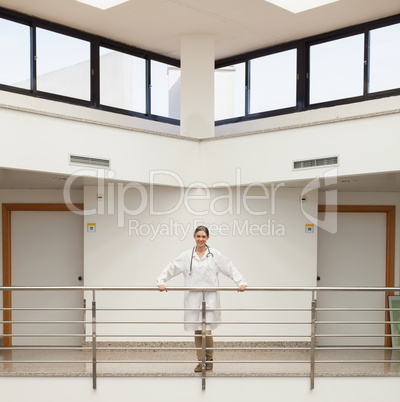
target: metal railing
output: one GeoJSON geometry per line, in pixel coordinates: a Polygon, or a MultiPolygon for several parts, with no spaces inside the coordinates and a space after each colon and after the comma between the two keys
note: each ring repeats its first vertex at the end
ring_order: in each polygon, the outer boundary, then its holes
{"type": "MultiPolygon", "coordinates": [[[[111,359],[99,360],[99,352],[112,351],[197,351],[196,347],[184,344],[158,346],[153,344],[149,346],[119,346],[112,343],[124,339],[177,339],[193,338],[194,335],[155,333],[142,333],[138,331],[126,330],[133,324],[138,327],[152,325],[177,324],[184,324],[184,321],[159,320],[98,320],[98,313],[137,312],[153,312],[159,315],[168,312],[196,311],[201,315],[201,320],[190,322],[201,326],[201,374],[202,390],[206,388],[207,369],[206,348],[206,333],[208,326],[217,322],[207,321],[207,313],[213,311],[252,313],[286,313],[306,315],[307,319],[298,320],[222,321],[222,326],[239,325],[241,328],[266,325],[269,329],[277,325],[282,333],[266,330],[255,333],[236,333],[212,334],[217,339],[229,339],[228,345],[216,345],[211,349],[221,351],[260,352],[273,351],[277,352],[300,351],[307,355],[301,359],[258,359],[214,360],[213,364],[263,364],[271,363],[275,365],[300,364],[309,366],[310,388],[314,389],[317,365],[341,364],[353,365],[362,364],[399,364],[400,360],[393,359],[393,352],[397,350],[400,325],[400,307],[389,308],[385,302],[386,296],[400,293],[400,288],[376,287],[248,287],[245,293],[262,292],[266,294],[285,294],[293,292],[307,295],[301,299],[301,306],[287,307],[287,301],[274,307],[207,308],[206,292],[236,292],[237,288],[229,287],[207,288],[194,288],[174,287],[168,288],[168,292],[179,292],[183,291],[202,292],[202,307],[192,309],[175,307],[147,307],[142,305],[135,307],[97,307],[97,297],[105,292],[159,292],[157,287],[27,287],[0,287],[5,301],[14,292],[60,292],[71,291],[84,293],[86,298],[91,298],[91,307],[37,307],[31,306],[3,307],[3,330],[4,344],[1,348],[3,369],[14,365],[77,364],[90,365],[93,389],[97,388],[98,364],[130,364],[139,365],[143,363],[160,364],[164,363],[177,364],[197,363],[197,360],[111,359]],[[382,306],[350,306],[318,305],[318,296],[327,292],[353,292],[358,295],[367,292],[382,294],[382,306]],[[39,351],[84,351],[83,358],[56,360],[12,359],[12,351],[39,351]],[[80,320],[28,319],[12,320],[12,313],[23,312],[64,312],[68,311],[81,312],[87,316],[80,320]],[[47,324],[71,326],[78,324],[82,325],[82,333],[50,333],[22,331],[17,331],[18,325],[30,326],[47,324]],[[318,358],[318,353],[327,352],[383,351],[384,357],[371,359],[352,359],[318,358]],[[337,319],[333,320],[319,319],[319,315],[333,312],[380,313],[383,318],[377,320],[368,318],[355,320],[337,319]],[[84,341],[82,345],[68,346],[30,345],[11,345],[22,339],[33,344],[36,339],[46,340],[55,338],[74,339],[78,342],[84,341]],[[346,326],[379,326],[381,330],[372,332],[325,333],[322,329],[326,325],[341,329],[346,326]],[[277,345],[263,342],[261,346],[234,346],[233,338],[248,339],[268,339],[281,344],[277,345]],[[100,324],[103,329],[110,325],[120,325],[125,331],[114,334],[99,331],[100,324]],[[344,339],[351,340],[350,344],[322,345],[327,339],[336,340],[344,339]],[[372,344],[366,344],[364,339],[380,339],[372,344]],[[106,339],[109,345],[102,345],[100,338],[106,339]],[[293,332],[293,328],[301,328],[301,332],[293,332]],[[394,333],[390,333],[390,328],[395,329],[394,333]],[[284,330],[291,327],[291,331],[284,330]]],[[[292,293],[290,302],[298,303],[292,293]]],[[[400,375],[400,366],[394,375],[400,375]]]]}

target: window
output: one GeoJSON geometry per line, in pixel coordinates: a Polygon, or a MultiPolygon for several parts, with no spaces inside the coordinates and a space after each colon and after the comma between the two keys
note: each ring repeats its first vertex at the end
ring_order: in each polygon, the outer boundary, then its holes
{"type": "Polygon", "coordinates": [[[140,58],[106,48],[100,46],[100,103],[103,105],[129,110],[141,113],[146,113],[146,60],[140,58]]]}
{"type": "Polygon", "coordinates": [[[297,61],[297,53],[296,49],[290,50],[265,56],[250,60],[250,113],[256,113],[287,108],[296,106],[297,61]]]}
{"type": "Polygon", "coordinates": [[[370,31],[370,41],[369,54],[370,58],[369,67],[369,93],[393,89],[396,88],[400,88],[400,24],[396,24],[387,27],[376,29],[370,31]]]}
{"type": "MultiPolygon", "coordinates": [[[[368,100],[393,95],[400,95],[400,15],[390,17],[296,41],[216,61],[214,99],[216,125],[309,110],[313,108],[368,100]],[[307,74],[302,74],[308,65],[307,74]]],[[[54,100],[59,95],[78,105],[106,108],[116,113],[129,114],[178,125],[180,117],[180,97],[181,73],[178,60],[138,49],[103,38],[1,8],[0,13],[0,89],[54,100]],[[91,60],[91,56],[96,53],[99,59],[91,60]]]]}
{"type": "Polygon", "coordinates": [[[90,100],[90,83],[91,79],[90,50],[90,42],[43,29],[39,28],[37,30],[37,90],[84,100],[90,100]]]}
{"type": "Polygon", "coordinates": [[[31,85],[30,78],[30,71],[31,67],[30,60],[30,27],[3,19],[0,19],[0,83],[3,84],[26,89],[30,89],[31,85]]]}
{"type": "Polygon", "coordinates": [[[173,66],[153,60],[151,60],[151,114],[176,119],[180,119],[180,77],[181,73],[178,67],[173,66]]]}
{"type": "Polygon", "coordinates": [[[318,103],[348,98],[359,96],[363,96],[364,80],[364,34],[357,35],[327,42],[316,45],[310,46],[310,72],[309,76],[310,100],[310,104],[318,103]]]}
{"type": "Polygon", "coordinates": [[[245,98],[246,94],[245,81],[245,63],[242,63],[215,70],[215,81],[214,86],[215,94],[214,99],[215,103],[215,120],[220,120],[238,117],[245,115],[245,98]]]}

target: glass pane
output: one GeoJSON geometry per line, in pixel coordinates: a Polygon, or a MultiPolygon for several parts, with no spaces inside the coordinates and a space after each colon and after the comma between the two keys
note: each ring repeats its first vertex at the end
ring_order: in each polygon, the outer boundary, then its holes
{"type": "Polygon", "coordinates": [[[152,60],[151,63],[151,114],[177,119],[180,119],[180,97],[181,73],[180,68],[152,60]]]}
{"type": "Polygon", "coordinates": [[[369,52],[370,56],[369,73],[369,92],[376,92],[400,87],[400,24],[396,24],[394,25],[370,31],[370,47],[369,52]]]}
{"type": "Polygon", "coordinates": [[[37,31],[37,90],[84,100],[90,100],[90,83],[91,77],[90,73],[91,69],[90,62],[90,42],[78,39],[50,31],[38,28],[37,31]]]}
{"type": "Polygon", "coordinates": [[[296,106],[297,61],[297,49],[282,52],[254,59],[250,61],[250,113],[256,113],[265,111],[276,110],[296,106]]]}
{"type": "Polygon", "coordinates": [[[0,83],[26,89],[30,89],[30,27],[3,19],[0,19],[0,83]]]}
{"type": "Polygon", "coordinates": [[[142,113],[146,113],[146,60],[120,52],[100,47],[100,102],[101,104],[142,113]]]}
{"type": "Polygon", "coordinates": [[[342,39],[332,41],[316,45],[310,47],[310,104],[342,99],[363,95],[364,71],[364,35],[360,34],[342,39]]]}
{"type": "Polygon", "coordinates": [[[220,120],[243,116],[245,113],[245,98],[246,94],[245,85],[245,63],[238,64],[222,68],[215,70],[215,83],[214,81],[215,89],[215,120],[220,120]]]}

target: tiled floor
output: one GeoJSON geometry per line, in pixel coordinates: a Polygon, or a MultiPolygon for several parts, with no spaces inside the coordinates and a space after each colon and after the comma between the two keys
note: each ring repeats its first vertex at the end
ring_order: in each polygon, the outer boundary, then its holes
{"type": "MultiPolygon", "coordinates": [[[[199,376],[192,371],[196,365],[195,351],[180,349],[175,350],[161,349],[156,348],[145,350],[121,349],[97,350],[97,371],[99,376],[199,376]]],[[[310,376],[310,350],[289,350],[281,348],[270,350],[251,348],[247,350],[214,350],[214,371],[207,372],[207,376],[310,376]]],[[[92,372],[92,350],[0,350],[0,376],[89,376],[92,372]],[[12,364],[4,362],[13,360],[12,364]]],[[[400,376],[400,350],[317,350],[316,355],[315,376],[400,376]],[[344,362],[349,360],[353,363],[344,362]]]]}

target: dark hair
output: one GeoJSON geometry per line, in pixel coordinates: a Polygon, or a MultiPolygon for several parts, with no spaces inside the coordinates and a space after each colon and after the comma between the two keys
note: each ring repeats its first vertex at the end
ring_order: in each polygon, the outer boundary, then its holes
{"type": "Polygon", "coordinates": [[[202,231],[206,233],[207,237],[209,237],[209,231],[207,227],[205,226],[198,226],[195,230],[194,234],[195,236],[197,232],[202,231]]]}

